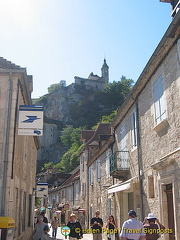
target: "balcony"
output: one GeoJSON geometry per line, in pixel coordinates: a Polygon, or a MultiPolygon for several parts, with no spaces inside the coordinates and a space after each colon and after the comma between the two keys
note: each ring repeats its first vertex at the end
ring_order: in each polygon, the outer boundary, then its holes
{"type": "Polygon", "coordinates": [[[128,179],[128,176],[130,172],[129,156],[129,152],[127,151],[115,151],[110,157],[110,175],[116,178],[124,180],[128,179]]]}

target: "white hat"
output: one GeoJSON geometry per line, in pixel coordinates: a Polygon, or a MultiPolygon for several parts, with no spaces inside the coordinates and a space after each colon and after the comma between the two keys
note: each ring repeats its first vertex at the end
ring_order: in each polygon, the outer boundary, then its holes
{"type": "Polygon", "coordinates": [[[156,219],[156,218],[153,213],[149,213],[147,219],[156,219]]]}

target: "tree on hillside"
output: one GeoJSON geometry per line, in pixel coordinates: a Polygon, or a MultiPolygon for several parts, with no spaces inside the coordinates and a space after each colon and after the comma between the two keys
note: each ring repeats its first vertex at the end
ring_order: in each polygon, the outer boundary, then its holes
{"type": "Polygon", "coordinates": [[[77,127],[81,126],[85,126],[89,129],[102,119],[102,116],[107,116],[109,115],[115,110],[121,106],[125,99],[125,98],[130,91],[132,87],[133,81],[132,79],[128,79],[124,76],[122,76],[120,81],[107,84],[104,90],[100,91],[100,90],[95,91],[97,92],[92,92],[92,94],[90,97],[89,95],[85,98],[80,101],[80,102],[72,104],[69,109],[72,121],[73,126],[77,127]]]}
{"type": "Polygon", "coordinates": [[[132,87],[133,81],[132,79],[126,79],[126,77],[124,76],[122,76],[120,81],[117,82],[115,81],[112,83],[107,84],[105,89],[99,94],[97,98],[100,104],[104,105],[105,107],[105,108],[114,110],[121,106],[124,101],[126,96],[127,96],[130,91],[132,87]]]}
{"type": "Polygon", "coordinates": [[[56,164],[56,168],[60,169],[64,169],[65,172],[69,172],[79,165],[79,151],[81,150],[82,146],[82,144],[80,140],[80,135],[83,128],[82,127],[76,128],[71,127],[73,126],[67,126],[67,127],[63,129],[62,133],[61,138],[62,143],[69,147],[69,149],[62,157],[62,158],[58,164],[56,164]]]}
{"type": "Polygon", "coordinates": [[[70,125],[66,126],[61,133],[61,137],[60,137],[61,139],[61,143],[62,141],[63,145],[70,148],[70,147],[72,144],[72,139],[71,135],[74,129],[72,125],[70,125]]]}
{"type": "Polygon", "coordinates": [[[52,92],[57,90],[61,84],[59,83],[54,84],[50,85],[50,87],[48,87],[48,93],[52,93],[52,92]]]}

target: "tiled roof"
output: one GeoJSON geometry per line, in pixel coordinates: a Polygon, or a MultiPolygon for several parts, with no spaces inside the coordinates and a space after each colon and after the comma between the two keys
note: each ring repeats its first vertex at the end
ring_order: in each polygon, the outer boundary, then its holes
{"type": "Polygon", "coordinates": [[[86,144],[87,145],[92,145],[94,141],[94,143],[95,143],[99,142],[100,138],[100,135],[110,135],[111,133],[110,126],[109,128],[110,124],[108,123],[100,123],[98,127],[91,138],[91,140],[90,138],[86,144]]]}
{"type": "Polygon", "coordinates": [[[87,145],[92,146],[98,146],[99,145],[98,141],[94,141],[89,144],[87,145]]]}
{"type": "Polygon", "coordinates": [[[24,69],[19,66],[15,64],[10,61],[7,60],[2,57],[0,57],[0,69],[24,69]]]}
{"type": "Polygon", "coordinates": [[[64,182],[68,177],[72,176],[70,174],[66,173],[55,173],[57,174],[52,174],[52,175],[48,181],[47,180],[48,184],[53,184],[55,180],[60,179],[64,179],[64,182]]]}
{"type": "Polygon", "coordinates": [[[72,171],[69,173],[73,174],[60,186],[62,186],[66,185],[72,182],[78,178],[80,177],[80,165],[72,171]]]}
{"type": "Polygon", "coordinates": [[[85,140],[86,142],[92,137],[95,132],[95,130],[82,130],[81,135],[81,140],[85,140]]]}
{"type": "Polygon", "coordinates": [[[80,168],[80,165],[79,165],[68,174],[73,174],[77,172],[80,168]]]}

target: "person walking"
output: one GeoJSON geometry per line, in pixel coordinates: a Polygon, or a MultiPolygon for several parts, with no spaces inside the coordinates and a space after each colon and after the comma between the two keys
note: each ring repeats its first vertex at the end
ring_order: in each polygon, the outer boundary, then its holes
{"type": "Polygon", "coordinates": [[[159,229],[165,229],[165,226],[161,224],[157,218],[155,217],[153,213],[149,213],[148,215],[149,216],[145,218],[143,223],[144,225],[144,227],[146,235],[146,240],[156,240],[160,237],[159,233],[159,229]]]}
{"type": "Polygon", "coordinates": [[[82,228],[80,224],[76,219],[76,215],[75,214],[71,214],[70,216],[70,220],[67,225],[70,229],[69,240],[74,240],[81,239],[83,237],[82,228]]]}
{"type": "Polygon", "coordinates": [[[35,227],[33,233],[33,239],[36,240],[47,240],[48,238],[48,236],[49,228],[47,224],[43,222],[43,216],[40,215],[38,218],[38,222],[35,225],[35,227]]]}
{"type": "Polygon", "coordinates": [[[41,214],[43,217],[43,222],[48,224],[48,220],[46,216],[45,218],[45,212],[41,212],[41,214]]]}
{"type": "Polygon", "coordinates": [[[136,219],[137,215],[135,211],[134,210],[130,210],[128,213],[129,219],[123,223],[121,232],[120,234],[121,240],[145,240],[146,238],[144,231],[144,227],[142,223],[136,219]]]}
{"type": "Polygon", "coordinates": [[[100,216],[100,211],[96,211],[95,215],[96,216],[92,218],[91,221],[90,225],[92,229],[93,236],[93,240],[102,240],[102,232],[103,222],[102,218],[98,217],[100,216]]]}
{"type": "Polygon", "coordinates": [[[52,238],[56,238],[58,226],[59,224],[59,222],[56,216],[55,216],[51,224],[52,230],[52,238]]]}
{"type": "Polygon", "coordinates": [[[35,215],[34,220],[34,226],[35,228],[35,224],[37,223],[37,217],[35,215]]]}
{"type": "Polygon", "coordinates": [[[108,232],[107,236],[108,240],[115,240],[115,229],[117,228],[116,225],[113,215],[110,215],[106,225],[107,231],[108,232]]]}

